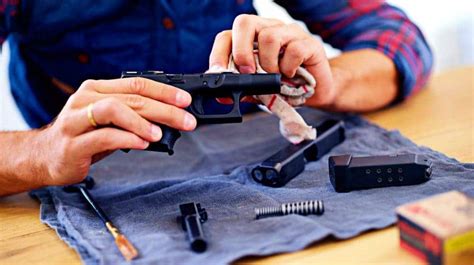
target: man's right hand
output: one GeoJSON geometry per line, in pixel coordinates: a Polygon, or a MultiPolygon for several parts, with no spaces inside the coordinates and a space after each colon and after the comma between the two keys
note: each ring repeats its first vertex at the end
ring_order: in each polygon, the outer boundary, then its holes
{"type": "Polygon", "coordinates": [[[35,137],[41,156],[34,158],[42,160],[43,170],[37,171],[42,173],[35,178],[41,178],[42,186],[51,185],[67,185],[82,181],[88,173],[90,165],[118,149],[146,149],[150,142],[160,141],[162,134],[161,129],[152,123],[163,124],[181,130],[190,131],[196,127],[196,118],[183,109],[190,105],[192,99],[189,93],[174,87],[143,78],[124,78],[126,79],[103,80],[87,80],[81,86],[69,99],[65,106],[54,122],[35,137]],[[97,124],[97,128],[93,126],[88,117],[88,106],[91,102],[93,118],[97,124]]]}

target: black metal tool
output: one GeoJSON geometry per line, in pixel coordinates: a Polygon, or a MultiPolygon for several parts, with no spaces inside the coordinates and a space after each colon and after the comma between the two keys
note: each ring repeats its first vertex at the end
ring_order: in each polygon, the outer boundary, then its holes
{"type": "Polygon", "coordinates": [[[180,212],[181,214],[178,218],[178,222],[181,223],[182,229],[186,231],[188,240],[189,240],[191,249],[196,252],[204,252],[207,248],[207,244],[202,227],[202,223],[206,222],[208,217],[205,209],[201,207],[200,203],[191,202],[179,205],[180,212]]]}
{"type": "Polygon", "coordinates": [[[279,187],[283,186],[303,171],[307,161],[315,161],[319,159],[327,153],[334,147],[344,141],[345,135],[344,125],[343,121],[331,120],[327,120],[316,127],[318,134],[317,139],[304,141],[297,145],[289,144],[273,155],[268,158],[263,162],[252,170],[252,176],[255,181],[267,186],[275,187],[279,187]]]}
{"type": "MultiPolygon", "coordinates": [[[[242,115],[240,109],[240,101],[244,96],[270,94],[275,94],[280,93],[280,82],[281,76],[278,74],[246,74],[224,73],[196,74],[166,74],[160,71],[127,71],[122,73],[122,78],[141,77],[153,80],[162,83],[178,87],[190,93],[192,97],[192,105],[188,107],[188,111],[195,116],[199,124],[222,123],[238,123],[242,122],[242,115]],[[229,97],[233,99],[233,108],[227,113],[207,113],[203,106],[206,99],[213,99],[223,97],[229,97]]],[[[163,132],[163,137],[159,142],[151,143],[146,150],[162,152],[167,152],[170,156],[174,153],[173,149],[176,141],[181,135],[179,131],[166,126],[160,125],[163,132]]]]}
{"type": "Polygon", "coordinates": [[[432,164],[430,160],[422,155],[412,154],[400,154],[396,155],[375,156],[361,157],[356,157],[349,155],[333,156],[329,158],[329,172],[330,180],[336,192],[347,192],[356,190],[394,186],[399,186],[420,184],[429,180],[431,176],[432,168],[432,164]]]}
{"type": "Polygon", "coordinates": [[[81,183],[64,187],[65,192],[79,192],[93,210],[95,214],[99,217],[115,240],[116,245],[123,256],[128,262],[138,256],[138,252],[135,248],[125,236],[115,227],[111,221],[100,207],[95,201],[91,194],[89,193],[88,189],[92,189],[95,184],[94,179],[88,175],[81,183]]]}

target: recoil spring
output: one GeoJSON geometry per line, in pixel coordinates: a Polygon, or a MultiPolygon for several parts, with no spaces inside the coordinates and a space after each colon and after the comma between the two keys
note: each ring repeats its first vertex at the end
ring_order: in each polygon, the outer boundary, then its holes
{"type": "Polygon", "coordinates": [[[281,204],[280,207],[271,207],[255,208],[256,219],[267,217],[276,216],[281,216],[290,214],[307,215],[311,214],[320,215],[324,214],[324,205],[322,200],[309,200],[311,201],[306,201],[290,203],[281,204]]]}

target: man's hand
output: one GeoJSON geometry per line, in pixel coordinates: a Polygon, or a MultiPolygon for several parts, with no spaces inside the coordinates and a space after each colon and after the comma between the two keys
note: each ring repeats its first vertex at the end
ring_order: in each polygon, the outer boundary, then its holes
{"type": "Polygon", "coordinates": [[[234,21],[232,30],[223,31],[216,36],[211,54],[209,63],[211,71],[226,68],[231,53],[241,73],[255,73],[256,69],[256,64],[253,53],[254,47],[254,42],[258,42],[259,51],[258,56],[261,65],[264,70],[270,73],[281,73],[290,78],[294,76],[296,71],[299,66],[303,66],[314,76],[317,81],[315,96],[311,99],[315,106],[324,106],[331,105],[335,98],[336,93],[329,64],[322,44],[315,38],[297,24],[285,24],[278,20],[262,18],[254,15],[239,15],[234,21]]]}
{"type": "Polygon", "coordinates": [[[0,167],[0,183],[8,184],[8,188],[0,188],[0,195],[12,193],[49,185],[65,185],[79,182],[84,179],[88,172],[91,164],[118,149],[145,149],[152,142],[160,141],[162,134],[162,130],[151,122],[162,124],[178,129],[187,131],[192,130],[196,127],[196,118],[183,109],[190,105],[192,99],[189,93],[174,87],[143,78],[126,78],[111,80],[89,80],[84,82],[75,94],[71,96],[61,112],[53,123],[44,129],[30,132],[6,133],[1,133],[2,145],[2,150],[10,150],[15,156],[6,154],[0,155],[0,161],[5,162],[5,167],[0,167]],[[89,119],[87,107],[93,102],[92,115],[98,127],[93,126],[89,119]]]}

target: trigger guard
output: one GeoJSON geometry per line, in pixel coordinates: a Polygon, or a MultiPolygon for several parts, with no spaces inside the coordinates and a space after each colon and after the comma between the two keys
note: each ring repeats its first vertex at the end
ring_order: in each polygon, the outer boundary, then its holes
{"type": "Polygon", "coordinates": [[[226,95],[226,97],[231,97],[234,101],[232,108],[229,112],[225,113],[206,113],[203,109],[203,97],[199,97],[193,98],[193,103],[188,107],[188,111],[195,116],[199,124],[210,124],[233,123],[238,123],[242,122],[242,116],[240,112],[240,100],[241,92],[233,92],[232,95],[226,95]]]}

